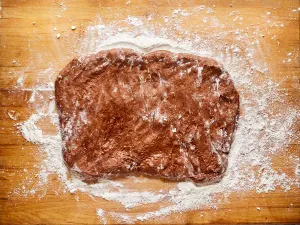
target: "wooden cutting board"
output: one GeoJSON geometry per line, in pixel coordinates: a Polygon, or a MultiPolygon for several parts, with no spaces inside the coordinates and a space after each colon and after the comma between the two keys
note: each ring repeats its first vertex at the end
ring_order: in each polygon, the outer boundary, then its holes
{"type": "MultiPolygon", "coordinates": [[[[85,29],[89,24],[94,24],[98,14],[106,22],[112,21],[117,12],[121,20],[128,15],[146,17],[155,12],[171,17],[173,9],[180,8],[184,10],[203,5],[214,9],[214,15],[221,19],[230,12],[236,10],[243,16],[244,20],[241,24],[230,24],[230,27],[238,25],[242,29],[251,24],[260,28],[266,24],[255,24],[256,18],[270,13],[282,28],[270,27],[268,33],[261,35],[262,50],[268,53],[267,63],[274,69],[274,77],[276,81],[286,78],[281,84],[281,91],[287,91],[290,103],[299,109],[300,105],[299,74],[299,1],[295,0],[261,1],[262,0],[232,1],[203,0],[155,1],[138,0],[124,1],[118,0],[104,1],[88,0],[69,1],[43,0],[1,0],[0,7],[0,128],[0,224],[98,224],[102,222],[96,214],[94,209],[99,208],[112,212],[116,211],[124,212],[119,204],[103,200],[94,200],[84,193],[76,193],[80,201],[75,199],[73,194],[56,192],[60,185],[56,176],[49,177],[48,190],[45,195],[29,195],[25,197],[15,192],[22,191],[22,183],[28,174],[32,175],[30,182],[34,185],[37,181],[38,170],[37,165],[42,161],[42,156],[35,145],[26,141],[18,132],[14,124],[26,120],[34,110],[28,103],[32,94],[31,87],[54,80],[55,76],[49,78],[40,72],[50,67],[55,68],[55,75],[76,55],[75,45],[83,38],[85,29]],[[293,64],[288,66],[283,60],[289,51],[293,51],[294,55],[293,64]],[[24,74],[26,78],[21,89],[17,84],[18,78],[24,74]],[[57,33],[61,34],[60,39],[55,38],[57,33]],[[71,30],[72,25],[76,26],[76,30],[71,30]]],[[[161,223],[186,223],[190,224],[215,223],[300,223],[300,195],[299,188],[293,187],[288,193],[280,189],[266,194],[258,194],[254,192],[240,193],[236,195],[232,195],[229,201],[221,205],[216,209],[206,209],[175,214],[168,217],[145,221],[144,224],[161,223]]],[[[280,154],[273,159],[274,166],[288,174],[293,173],[295,169],[286,163],[286,154],[280,154]]],[[[300,148],[299,142],[292,142],[284,153],[299,154],[300,148]]],[[[196,21],[185,21],[183,25],[188,31],[201,32],[201,27],[195,28],[196,21]]],[[[140,212],[150,211],[146,206],[129,212],[132,216],[140,212]]],[[[41,126],[47,132],[52,132],[51,127],[43,127],[43,122],[41,126]]],[[[153,185],[162,186],[161,182],[157,181],[153,185]]],[[[154,17],[151,22],[161,23],[154,17]]],[[[116,222],[108,217],[108,222],[116,222]]],[[[298,131],[300,127],[298,122],[298,131]]]]}

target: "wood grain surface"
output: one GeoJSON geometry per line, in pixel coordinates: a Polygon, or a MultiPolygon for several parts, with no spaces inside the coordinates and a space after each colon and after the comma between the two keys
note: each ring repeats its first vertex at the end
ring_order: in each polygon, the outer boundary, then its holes
{"type": "MultiPolygon", "coordinates": [[[[231,11],[238,10],[243,18],[243,23],[228,22],[228,29],[238,28],[242,29],[251,24],[255,27],[261,28],[267,26],[257,20],[271,11],[272,20],[277,22],[280,26],[269,27],[266,33],[257,35],[262,45],[262,51],[266,53],[267,62],[273,72],[275,81],[283,80],[280,84],[280,90],[287,93],[286,103],[293,104],[298,110],[300,106],[299,43],[299,0],[276,0],[219,1],[215,0],[209,1],[183,0],[177,1],[131,0],[130,4],[120,0],[105,0],[101,1],[91,0],[66,1],[46,0],[0,0],[0,136],[0,224],[98,224],[102,222],[94,211],[98,207],[110,212],[126,212],[119,204],[103,200],[95,200],[84,193],[76,193],[76,195],[61,191],[59,180],[54,176],[49,177],[49,181],[41,193],[26,196],[22,193],[22,184],[26,182],[33,186],[37,181],[38,167],[43,157],[37,146],[26,141],[18,131],[15,124],[26,120],[35,109],[28,102],[32,94],[31,88],[38,84],[42,84],[55,80],[57,74],[70,60],[77,55],[76,47],[84,35],[84,31],[87,26],[96,23],[97,14],[106,22],[114,20],[117,14],[119,19],[123,19],[129,15],[147,17],[151,12],[170,16],[175,8],[188,9],[203,5],[214,8],[215,14],[221,21],[231,11]],[[50,67],[56,69],[52,77],[44,76],[43,71],[50,67]],[[288,64],[283,62],[288,52],[293,52],[293,61],[288,64]],[[19,87],[16,81],[21,75],[25,77],[23,86],[19,87]],[[16,121],[10,118],[8,112],[16,112],[16,121]],[[60,32],[61,38],[57,40],[54,26],[60,32]],[[71,25],[75,25],[77,30],[70,30],[71,25]]],[[[300,193],[299,188],[293,186],[287,193],[280,189],[266,194],[258,194],[254,192],[245,192],[230,196],[230,200],[219,204],[218,209],[204,208],[199,211],[176,213],[171,216],[140,222],[144,224],[163,223],[210,224],[259,223],[300,223],[300,193]]],[[[295,141],[273,159],[274,166],[288,174],[293,173],[295,169],[287,163],[288,155],[292,153],[299,156],[300,147],[299,142],[295,141]]],[[[189,31],[207,33],[208,38],[213,29],[194,28],[198,21],[194,19],[185,21],[183,25],[185,29],[189,31]]],[[[131,215],[155,209],[159,206],[155,204],[129,211],[131,215]]],[[[153,185],[158,188],[170,185],[161,181],[153,181],[153,185]]],[[[40,124],[45,132],[53,132],[53,128],[40,124]]],[[[107,217],[108,223],[118,223],[114,219],[107,217]]],[[[45,91],[42,95],[49,96],[50,92],[45,91]]],[[[154,16],[152,23],[157,22],[154,16]]]]}

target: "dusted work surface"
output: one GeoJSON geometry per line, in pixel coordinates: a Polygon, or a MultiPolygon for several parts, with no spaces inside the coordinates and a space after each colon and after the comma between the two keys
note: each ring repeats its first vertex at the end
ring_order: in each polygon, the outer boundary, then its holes
{"type": "MultiPolygon", "coordinates": [[[[88,224],[133,222],[146,224],[161,223],[188,223],[192,224],[213,223],[296,223],[300,221],[299,182],[299,120],[296,115],[299,110],[299,1],[216,1],[38,1],[2,1],[0,10],[0,102],[1,106],[0,141],[0,224],[88,224]],[[54,138],[57,131],[55,124],[48,115],[55,112],[53,97],[53,83],[60,70],[74,57],[93,52],[104,42],[112,36],[126,33],[135,36],[142,35],[177,40],[182,43],[189,39],[200,44],[202,52],[206,51],[223,63],[231,75],[241,95],[241,120],[234,149],[240,147],[243,154],[249,157],[242,166],[237,165],[238,171],[233,171],[222,187],[223,192],[208,191],[194,195],[188,192],[189,186],[179,186],[186,195],[172,196],[172,192],[177,187],[176,183],[146,178],[130,178],[115,181],[109,188],[102,186],[104,192],[96,191],[100,198],[90,191],[80,192],[76,183],[65,182],[69,177],[63,177],[63,173],[55,170],[64,168],[56,165],[57,155],[50,154],[59,141],[54,138]],[[138,197],[126,192],[114,197],[107,192],[123,191],[129,186],[137,193],[150,190],[143,194],[138,205],[138,197]],[[262,108],[255,117],[251,112],[257,108],[262,108]],[[193,199],[199,203],[194,210],[192,206],[193,199]],[[235,74],[245,70],[245,76],[235,74]],[[246,176],[247,169],[252,176],[246,176]],[[271,101],[279,96],[279,101],[271,101]],[[252,73],[255,79],[249,80],[252,73]],[[264,151],[265,159],[260,151],[264,151]],[[252,108],[252,104],[259,106],[252,108]],[[269,113],[266,117],[264,111],[269,113]]],[[[143,39],[142,44],[148,44],[152,39],[143,39]]],[[[242,155],[235,159],[240,160],[242,155]]]]}

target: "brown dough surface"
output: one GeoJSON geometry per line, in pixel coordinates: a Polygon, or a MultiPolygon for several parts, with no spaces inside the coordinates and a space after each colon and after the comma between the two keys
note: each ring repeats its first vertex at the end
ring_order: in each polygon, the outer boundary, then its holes
{"type": "Polygon", "coordinates": [[[210,183],[218,181],[223,177],[227,166],[228,156],[239,112],[239,96],[228,73],[214,60],[189,54],[179,54],[166,51],[155,51],[145,55],[129,49],[110,49],[82,58],[72,60],[61,72],[55,83],[55,94],[58,108],[63,144],[63,156],[66,164],[71,170],[83,175],[86,180],[95,181],[99,178],[115,177],[138,173],[174,180],[192,180],[198,183],[210,183]]]}

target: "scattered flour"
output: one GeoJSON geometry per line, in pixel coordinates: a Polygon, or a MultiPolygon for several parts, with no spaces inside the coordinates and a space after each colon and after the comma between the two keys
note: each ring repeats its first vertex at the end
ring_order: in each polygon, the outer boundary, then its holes
{"type": "Polygon", "coordinates": [[[21,76],[17,79],[17,85],[22,86],[24,85],[24,78],[25,77],[21,76]]]}
{"type": "MultiPolygon", "coordinates": [[[[171,27],[155,25],[155,30],[146,23],[147,18],[128,16],[125,20],[106,24],[99,24],[87,27],[83,40],[75,47],[79,49],[79,54],[83,55],[114,47],[129,47],[145,53],[155,50],[164,49],[176,52],[188,52],[199,55],[211,57],[223,63],[224,67],[230,74],[240,95],[241,101],[241,113],[238,126],[232,146],[226,175],[220,183],[207,186],[196,187],[192,182],[181,182],[158,192],[145,188],[138,191],[130,188],[126,182],[120,181],[102,180],[95,184],[88,184],[75,176],[69,177],[61,153],[61,137],[59,132],[58,117],[55,107],[49,106],[47,111],[36,108],[37,112],[31,115],[29,119],[17,125],[20,131],[26,140],[38,145],[45,156],[40,168],[38,189],[47,183],[48,174],[57,174],[63,185],[64,190],[73,193],[78,191],[86,193],[94,199],[98,197],[122,204],[126,210],[148,204],[158,203],[164,201],[168,202],[168,206],[162,206],[155,211],[143,213],[133,216],[125,213],[107,212],[101,209],[96,210],[102,224],[107,224],[107,216],[123,223],[132,223],[169,215],[175,212],[180,212],[197,209],[204,207],[217,208],[219,203],[218,195],[228,196],[232,193],[255,191],[259,193],[267,193],[278,188],[288,191],[293,185],[299,185],[299,159],[295,171],[295,177],[272,168],[272,157],[283,151],[294,138],[294,125],[299,116],[299,111],[288,105],[281,107],[285,97],[278,92],[279,84],[271,80],[271,74],[258,40],[247,32],[239,30],[233,30],[217,32],[209,37],[185,31],[178,23],[171,27]],[[44,134],[36,123],[45,118],[50,118],[51,123],[56,127],[56,135],[44,134]],[[225,37],[235,36],[231,44],[224,43],[225,37]],[[118,28],[126,30],[119,33],[118,28]],[[177,34],[181,35],[175,40],[177,34]],[[126,21],[127,26],[123,27],[126,21]]],[[[172,12],[172,18],[192,16],[196,12],[203,13],[205,5],[190,11],[177,9],[172,12]]],[[[213,17],[204,19],[213,26],[226,27],[219,23],[218,19],[213,17]]],[[[36,101],[36,94],[39,89],[35,88],[29,102],[33,105],[36,101]]],[[[46,90],[54,91],[53,84],[45,86],[46,90]]],[[[151,187],[151,178],[144,181],[151,187]]],[[[213,14],[212,10],[207,7],[207,13],[213,14]]],[[[138,184],[135,180],[140,180],[144,178],[135,178],[133,183],[138,184]]],[[[161,18],[166,21],[166,17],[161,18]]]]}
{"type": "Polygon", "coordinates": [[[130,224],[134,223],[131,217],[125,214],[121,213],[116,213],[112,212],[111,214],[110,212],[110,216],[111,216],[117,220],[119,222],[126,224],[130,224]]]}
{"type": "Polygon", "coordinates": [[[97,209],[97,215],[101,218],[101,222],[104,224],[107,224],[107,221],[105,217],[105,211],[101,209],[97,209]]]}
{"type": "Polygon", "coordinates": [[[142,20],[136,17],[128,16],[126,20],[129,24],[131,24],[135,26],[142,26],[143,24],[142,20]]]}
{"type": "Polygon", "coordinates": [[[15,112],[17,111],[11,110],[9,111],[8,112],[8,117],[9,115],[10,119],[15,120],[17,120],[19,115],[19,113],[15,112]]]}

